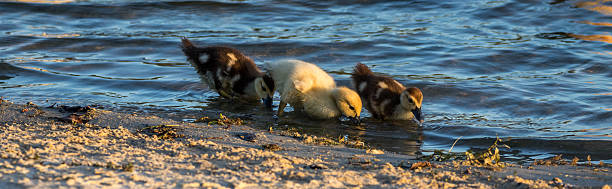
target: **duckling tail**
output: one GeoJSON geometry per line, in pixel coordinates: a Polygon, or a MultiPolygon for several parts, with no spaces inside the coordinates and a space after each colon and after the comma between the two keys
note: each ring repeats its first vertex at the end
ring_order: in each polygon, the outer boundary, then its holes
{"type": "Polygon", "coordinates": [[[188,61],[195,67],[196,67],[196,70],[201,71],[203,64],[203,62],[201,62],[200,58],[202,55],[202,53],[208,53],[204,50],[206,50],[206,48],[200,48],[196,46],[189,40],[185,37],[181,37],[181,44],[180,46],[184,54],[187,58],[188,61]]]}
{"type": "Polygon", "coordinates": [[[360,77],[373,75],[373,73],[366,65],[361,63],[357,63],[357,64],[354,69],[353,76],[354,77],[360,77]]]}
{"type": "Polygon", "coordinates": [[[365,90],[367,86],[368,81],[374,74],[367,66],[361,63],[357,63],[351,76],[354,87],[360,95],[364,95],[365,90]]]}
{"type": "Polygon", "coordinates": [[[368,78],[374,75],[374,74],[366,65],[361,63],[357,63],[351,76],[351,77],[355,83],[360,83],[364,81],[367,81],[368,78]]]}
{"type": "Polygon", "coordinates": [[[185,37],[181,37],[181,44],[180,46],[184,53],[188,54],[188,52],[190,52],[194,50],[196,48],[194,44],[185,37]]]}

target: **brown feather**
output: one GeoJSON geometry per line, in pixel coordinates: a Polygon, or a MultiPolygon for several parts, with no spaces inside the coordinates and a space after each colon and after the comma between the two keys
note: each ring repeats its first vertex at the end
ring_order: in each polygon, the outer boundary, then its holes
{"type": "MultiPolygon", "coordinates": [[[[186,38],[181,38],[181,49],[187,57],[192,63],[199,75],[205,76],[209,71],[214,77],[214,86],[209,86],[218,92],[221,90],[229,91],[235,94],[244,95],[245,93],[245,87],[257,77],[265,76],[264,75],[251,59],[238,50],[233,48],[218,46],[205,47],[201,48],[196,46],[186,38]],[[223,81],[229,80],[235,77],[236,75],[240,75],[240,78],[229,86],[224,85],[223,81]],[[204,54],[208,55],[206,62],[201,62],[200,57],[204,54]],[[218,68],[222,70],[222,79],[217,74],[218,68]],[[232,58],[236,58],[233,64],[230,65],[232,58]],[[235,57],[231,57],[227,54],[233,54],[235,57]]],[[[265,83],[269,86],[274,86],[271,80],[265,83]]]]}
{"type": "Polygon", "coordinates": [[[400,99],[401,93],[405,90],[409,90],[410,94],[415,96],[418,99],[422,99],[422,95],[418,89],[414,90],[413,88],[408,89],[398,82],[391,78],[384,76],[375,75],[365,64],[358,63],[355,67],[351,77],[359,95],[364,99],[366,108],[376,119],[384,119],[394,114],[395,109],[400,103],[400,99]],[[380,107],[386,100],[387,103],[381,111],[375,107],[380,107]],[[387,86],[383,90],[379,85],[380,82],[387,86]],[[365,88],[360,91],[360,85],[365,82],[365,88]]]}

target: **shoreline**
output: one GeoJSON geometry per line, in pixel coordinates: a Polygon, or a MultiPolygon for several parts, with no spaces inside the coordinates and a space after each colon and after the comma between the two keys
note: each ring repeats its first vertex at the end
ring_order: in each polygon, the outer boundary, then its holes
{"type": "Polygon", "coordinates": [[[445,188],[452,187],[485,188],[541,188],[576,187],[609,188],[612,181],[612,168],[608,166],[539,165],[523,166],[510,163],[505,168],[494,168],[483,166],[465,165],[460,161],[430,162],[430,167],[411,156],[370,149],[349,148],[344,145],[315,145],[320,138],[275,131],[270,132],[252,128],[231,118],[222,119],[214,118],[194,123],[177,121],[156,116],[121,113],[88,107],[39,107],[33,104],[15,104],[9,101],[0,100],[0,188],[98,187],[163,188],[339,188],[354,187],[381,188],[445,188]],[[414,165],[426,165],[412,170],[414,165]]]}

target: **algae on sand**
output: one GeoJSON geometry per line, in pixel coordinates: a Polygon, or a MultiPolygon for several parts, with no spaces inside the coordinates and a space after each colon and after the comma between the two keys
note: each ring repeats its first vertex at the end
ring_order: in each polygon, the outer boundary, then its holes
{"type": "Polygon", "coordinates": [[[265,144],[260,146],[265,150],[274,151],[279,151],[283,149],[277,144],[265,144]]]}
{"type": "Polygon", "coordinates": [[[149,135],[154,135],[161,139],[165,140],[170,139],[181,138],[185,136],[177,133],[177,128],[175,128],[179,125],[156,125],[154,126],[149,126],[139,130],[139,132],[143,132],[149,135]]]}
{"type": "Polygon", "coordinates": [[[420,159],[428,161],[439,161],[460,160],[464,160],[464,165],[485,166],[498,167],[502,168],[505,167],[505,163],[501,162],[500,152],[498,147],[504,147],[509,149],[510,147],[504,144],[498,144],[503,141],[498,136],[492,145],[487,149],[483,151],[476,151],[469,150],[464,153],[456,153],[450,152],[446,152],[442,150],[435,150],[433,154],[421,157],[420,159]]]}
{"type": "Polygon", "coordinates": [[[242,119],[238,118],[229,118],[221,113],[219,114],[219,118],[215,119],[212,119],[208,117],[202,117],[193,122],[198,123],[208,123],[208,125],[214,125],[229,126],[227,127],[234,125],[241,125],[245,122],[242,119]]]}

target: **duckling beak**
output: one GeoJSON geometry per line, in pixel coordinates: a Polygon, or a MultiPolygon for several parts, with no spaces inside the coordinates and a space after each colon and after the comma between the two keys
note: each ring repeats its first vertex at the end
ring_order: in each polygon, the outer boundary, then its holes
{"type": "Polygon", "coordinates": [[[349,121],[353,124],[357,125],[360,124],[361,120],[360,122],[360,118],[359,116],[351,117],[350,117],[343,115],[338,119],[342,122],[346,122],[349,121]]]}
{"type": "Polygon", "coordinates": [[[356,125],[360,124],[361,120],[360,122],[360,117],[358,116],[354,117],[352,117],[350,118],[352,123],[356,125]]]}
{"type": "Polygon", "coordinates": [[[265,97],[267,98],[262,98],[264,104],[266,108],[271,109],[272,109],[272,104],[273,102],[272,97],[265,97]]]}
{"type": "Polygon", "coordinates": [[[420,124],[424,122],[424,117],[422,113],[421,108],[416,108],[411,111],[413,114],[415,118],[419,123],[420,124]]]}

